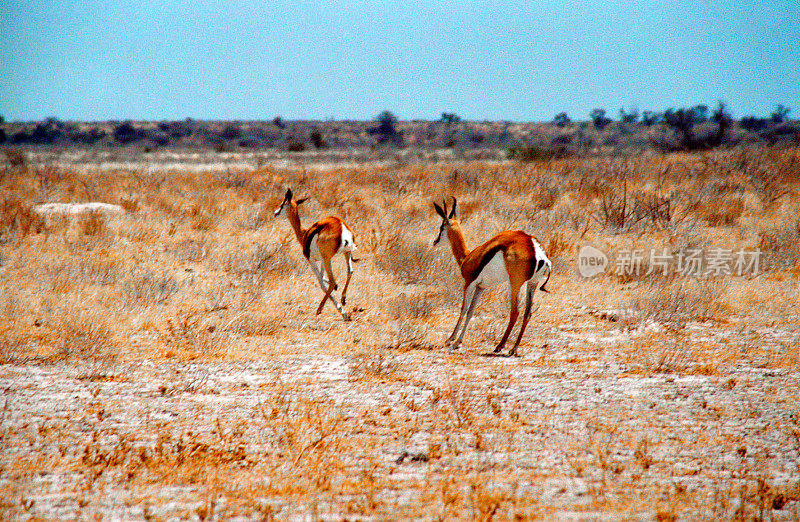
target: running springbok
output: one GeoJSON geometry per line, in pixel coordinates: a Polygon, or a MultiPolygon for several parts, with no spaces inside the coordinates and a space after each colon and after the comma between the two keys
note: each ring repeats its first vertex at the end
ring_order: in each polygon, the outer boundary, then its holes
{"type": "Polygon", "coordinates": [[[353,232],[349,228],[342,220],[334,216],[329,216],[314,223],[308,228],[302,228],[297,207],[309,198],[294,199],[291,189],[287,189],[283,202],[274,213],[275,217],[286,217],[290,223],[302,248],[305,257],[320,286],[325,294],[317,309],[316,314],[320,314],[327,300],[330,299],[345,321],[350,319],[349,315],[344,311],[343,306],[346,302],[346,294],[352,274],[352,252],[356,249],[353,232]],[[347,273],[347,279],[341,294],[341,306],[331,294],[338,286],[335,280],[332,269],[332,257],[340,252],[343,254],[346,263],[347,273]],[[322,271],[323,267],[325,271],[324,276],[322,271]]]}
{"type": "Polygon", "coordinates": [[[442,219],[439,231],[432,244],[449,243],[464,280],[463,300],[459,317],[453,332],[444,344],[456,350],[461,342],[480,296],[485,288],[509,281],[510,314],[508,327],[494,352],[498,353],[504,348],[519,315],[520,291],[525,290],[525,306],[519,335],[509,355],[517,355],[517,350],[531,315],[533,295],[537,287],[544,292],[549,292],[545,287],[550,277],[552,266],[543,249],[534,237],[522,231],[503,231],[473,250],[468,250],[459,221],[457,200],[453,196],[453,205],[448,214],[446,201],[443,206],[433,203],[437,213],[442,219]],[[539,288],[539,283],[543,278],[544,282],[539,288]]]}

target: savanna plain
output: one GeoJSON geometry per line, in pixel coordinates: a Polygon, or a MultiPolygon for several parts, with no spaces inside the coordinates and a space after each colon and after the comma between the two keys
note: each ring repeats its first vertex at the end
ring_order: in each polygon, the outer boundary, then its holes
{"type": "MultiPolygon", "coordinates": [[[[703,152],[553,159],[527,162],[394,156],[356,161],[323,161],[308,152],[275,159],[248,153],[97,153],[6,151],[0,180],[0,518],[20,520],[60,519],[189,520],[314,519],[799,520],[800,509],[800,147],[738,147],[703,152]],[[507,324],[508,296],[504,286],[485,291],[459,350],[443,348],[461,305],[461,278],[450,250],[428,247],[440,224],[431,203],[457,197],[467,242],[473,248],[501,230],[523,230],[536,236],[555,265],[547,293],[536,292],[532,317],[516,358],[491,354],[507,324]],[[308,200],[300,209],[304,226],[329,214],[343,218],[353,229],[358,250],[346,307],[352,319],[345,322],[331,305],[314,315],[322,294],[288,223],[272,217],[287,187],[308,200]],[[120,204],[123,214],[36,215],[34,203],[93,201],[120,204]],[[579,251],[588,244],[609,257],[605,270],[588,279],[579,273],[579,251]],[[703,254],[700,266],[682,263],[691,252],[703,254]],[[740,252],[748,253],[746,266],[736,263],[740,252]]],[[[340,283],[345,275],[340,256],[333,265],[340,283]]]]}

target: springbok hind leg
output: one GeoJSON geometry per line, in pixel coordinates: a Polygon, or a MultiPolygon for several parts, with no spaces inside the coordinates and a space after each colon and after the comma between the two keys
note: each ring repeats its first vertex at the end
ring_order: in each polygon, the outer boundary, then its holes
{"type": "Polygon", "coordinates": [[[308,263],[311,270],[314,274],[319,284],[319,285],[323,292],[326,292],[327,288],[326,287],[326,282],[325,278],[322,273],[322,267],[317,265],[315,262],[309,259],[308,263]]]}
{"type": "Polygon", "coordinates": [[[349,286],[353,270],[352,267],[352,262],[351,253],[348,251],[344,251],[343,254],[344,255],[347,272],[347,276],[346,280],[341,296],[341,303],[343,307],[346,303],[346,298],[347,290],[349,286]]]}
{"type": "Polygon", "coordinates": [[[530,319],[532,311],[532,304],[536,286],[531,280],[527,284],[527,288],[525,300],[525,310],[524,308],[522,323],[518,337],[513,347],[509,353],[509,356],[514,356],[518,355],[517,349],[522,339],[528,323],[530,319]]]}
{"type": "Polygon", "coordinates": [[[324,262],[326,272],[328,276],[328,287],[323,298],[318,307],[316,313],[318,316],[329,298],[345,321],[349,321],[350,317],[339,304],[333,296],[332,293],[337,286],[333,273],[330,259],[326,259],[324,262]]]}
{"type": "MultiPolygon", "coordinates": [[[[325,259],[324,264],[325,272],[327,276],[327,289],[325,289],[325,294],[317,309],[316,313],[318,316],[321,312],[326,302],[330,297],[332,300],[332,295],[331,295],[336,284],[332,269],[331,263],[329,259],[325,259]]],[[[340,307],[336,304],[337,308],[340,307]]]]}
{"type": "MultiPolygon", "coordinates": [[[[314,263],[309,260],[309,266],[317,279],[321,288],[326,296],[322,301],[318,309],[317,314],[321,313],[321,311],[326,299],[330,299],[336,308],[342,315],[345,320],[349,320],[349,316],[345,314],[342,308],[333,296],[328,293],[328,288],[326,288],[323,275],[314,263]]],[[[329,288],[331,288],[331,292],[335,287],[335,282],[334,280],[332,288],[329,280],[329,288]]],[[[331,279],[330,275],[328,279],[331,279]]]]}
{"type": "Polygon", "coordinates": [[[494,350],[495,353],[499,353],[505,346],[519,315],[519,291],[521,287],[521,284],[515,284],[512,280],[509,290],[510,309],[509,322],[507,327],[501,340],[494,350]]]}

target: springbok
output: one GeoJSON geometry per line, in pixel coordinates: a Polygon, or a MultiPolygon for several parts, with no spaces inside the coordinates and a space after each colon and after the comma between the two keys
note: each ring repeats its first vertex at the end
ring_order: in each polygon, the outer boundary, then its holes
{"type": "Polygon", "coordinates": [[[352,252],[356,249],[353,232],[349,228],[342,220],[334,216],[329,216],[314,223],[308,228],[302,227],[297,207],[309,198],[294,199],[292,189],[287,189],[283,202],[274,212],[275,217],[286,217],[290,223],[302,248],[305,257],[320,286],[325,294],[315,313],[319,316],[328,298],[332,302],[345,321],[349,321],[350,317],[343,308],[346,302],[346,293],[352,276],[352,252]],[[332,257],[340,252],[344,255],[347,271],[347,278],[341,294],[341,306],[331,293],[338,287],[335,280],[332,269],[332,257]],[[322,271],[323,267],[325,271],[324,276],[322,271]]]}
{"type": "Polygon", "coordinates": [[[433,203],[437,213],[442,219],[439,231],[432,244],[449,243],[464,280],[463,299],[459,317],[453,332],[445,342],[445,346],[457,349],[463,338],[476,305],[485,288],[509,281],[510,314],[508,326],[494,352],[498,353],[504,348],[519,315],[520,290],[525,290],[525,306],[519,335],[509,355],[517,355],[517,350],[531,315],[533,295],[537,287],[544,292],[549,292],[545,287],[550,277],[552,266],[544,251],[536,239],[523,231],[503,231],[473,250],[468,250],[459,221],[457,200],[453,196],[453,205],[448,214],[446,201],[443,206],[433,203]],[[545,278],[544,282],[540,287],[538,282],[545,278]]]}

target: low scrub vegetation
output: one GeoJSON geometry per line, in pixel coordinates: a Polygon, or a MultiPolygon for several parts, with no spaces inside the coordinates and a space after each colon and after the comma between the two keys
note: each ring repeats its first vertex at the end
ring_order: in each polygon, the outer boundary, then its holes
{"type": "MultiPolygon", "coordinates": [[[[614,152],[701,150],[741,144],[796,144],[800,139],[800,126],[797,120],[787,119],[791,109],[778,105],[769,117],[746,116],[736,121],[721,102],[710,113],[707,105],[644,112],[620,110],[618,121],[608,117],[604,109],[594,109],[584,121],[573,120],[565,113],[558,113],[550,123],[526,123],[466,121],[451,113],[444,113],[435,121],[402,121],[390,111],[383,111],[372,121],[286,121],[279,117],[269,121],[208,121],[194,120],[151,122],[143,121],[65,122],[53,117],[39,122],[0,122],[0,146],[21,147],[133,148],[145,152],[176,148],[211,150],[221,153],[270,149],[301,154],[333,150],[386,148],[391,150],[408,148],[434,151],[444,149],[468,150],[505,149],[510,157],[526,161],[542,161],[570,156],[614,152]]],[[[11,151],[9,161],[20,161],[11,151]]]]}

